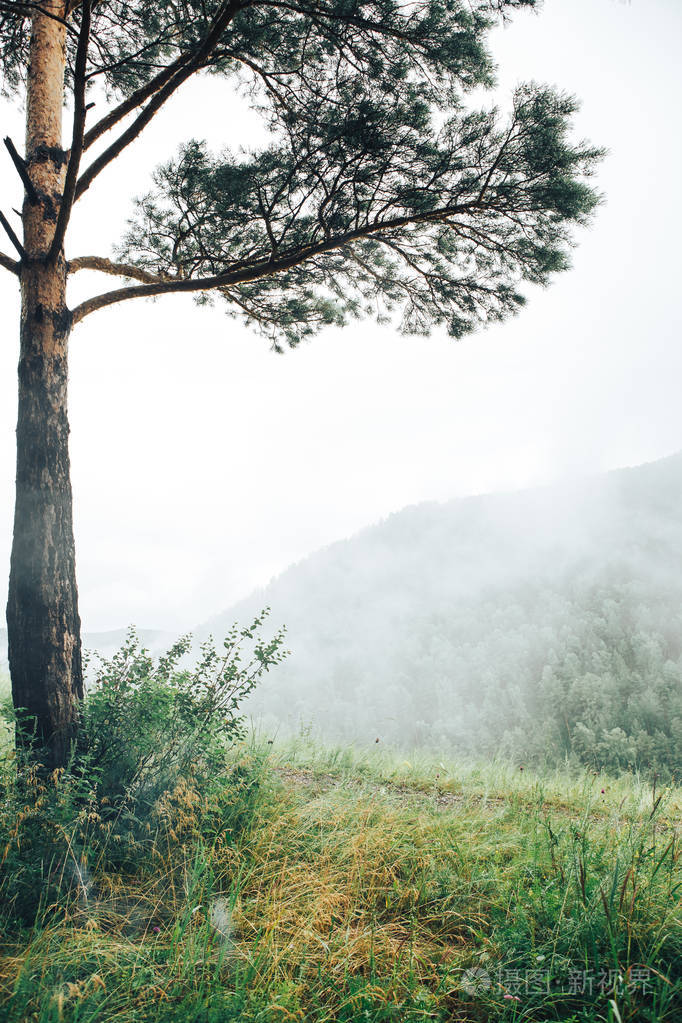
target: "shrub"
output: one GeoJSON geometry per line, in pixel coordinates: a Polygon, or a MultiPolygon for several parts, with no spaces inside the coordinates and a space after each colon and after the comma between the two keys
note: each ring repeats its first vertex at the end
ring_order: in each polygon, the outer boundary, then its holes
{"type": "MultiPolygon", "coordinates": [[[[225,771],[227,749],[246,733],[239,706],[258,683],[262,675],[284,658],[282,630],[266,641],[259,634],[267,609],[246,628],[233,627],[219,652],[211,638],[201,646],[197,663],[190,662],[191,636],[183,637],[163,656],[155,661],[131,629],[123,646],[110,660],[100,659],[95,679],[84,700],[81,735],[68,768],[47,774],[9,745],[0,762],[0,931],[15,921],[30,925],[41,908],[59,905],[65,895],[83,902],[92,877],[113,868],[136,869],[147,845],[168,815],[168,807],[183,792],[193,805],[212,806],[211,793],[221,793],[223,803],[234,789],[233,828],[247,826],[253,782],[249,769],[225,771]]],[[[206,826],[212,827],[211,813],[207,811],[206,826]]]]}
{"type": "Polygon", "coordinates": [[[140,644],[134,630],[130,630],[126,642],[111,660],[101,659],[95,682],[84,703],[82,755],[97,774],[100,794],[114,803],[124,797],[152,802],[178,778],[189,773],[206,784],[223,763],[226,748],[244,733],[239,707],[267,671],[285,658],[283,630],[266,642],[257,634],[267,615],[266,609],[246,628],[233,627],[219,652],[211,638],[201,646],[199,659],[194,666],[181,666],[191,650],[191,636],[183,637],[157,662],[140,644]]]}

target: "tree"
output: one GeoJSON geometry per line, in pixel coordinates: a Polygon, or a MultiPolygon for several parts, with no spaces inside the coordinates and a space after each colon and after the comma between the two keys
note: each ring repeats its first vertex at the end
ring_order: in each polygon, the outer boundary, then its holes
{"type": "Polygon", "coordinates": [[[100,308],[136,298],[186,292],[223,296],[229,311],[264,331],[275,348],[294,344],[323,327],[374,311],[384,318],[399,309],[403,330],[426,333],[433,324],[444,324],[453,338],[512,313],[523,303],[522,282],[544,284],[567,265],[573,225],[585,223],[598,200],[588,180],[600,152],[570,138],[574,99],[535,84],[518,87],[509,116],[464,107],[465,92],[494,83],[485,36],[498,18],[537,0],[165,0],[0,0],[0,58],[5,92],[26,97],[26,149],[23,157],[5,140],[24,187],[22,242],[3,213],[1,222],[19,258],[0,253],[0,265],[19,280],[21,303],[16,507],[7,616],[13,699],[26,713],[50,765],[63,764],[76,733],[83,690],[68,450],[67,358],[70,330],[100,308]],[[64,254],[71,212],[82,195],[101,181],[112,187],[111,165],[188,79],[210,73],[243,89],[266,122],[272,141],[259,152],[212,154],[201,141],[190,140],[158,171],[149,194],[140,201],[117,257],[64,254]],[[69,310],[66,298],[68,276],[86,268],[124,279],[69,310]],[[66,101],[72,101],[70,141],[62,146],[62,116],[66,101]]]}

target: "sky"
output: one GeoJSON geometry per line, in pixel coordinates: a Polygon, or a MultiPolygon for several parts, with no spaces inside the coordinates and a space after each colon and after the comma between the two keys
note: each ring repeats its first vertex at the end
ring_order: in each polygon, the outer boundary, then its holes
{"type": "MultiPolygon", "coordinates": [[[[572,268],[546,290],[530,289],[528,306],[513,320],[455,343],[438,329],[428,338],[410,338],[369,321],[326,331],[293,351],[277,356],[260,336],[225,316],[224,307],[198,308],[187,295],[128,303],[91,315],[75,331],[71,342],[70,413],[78,577],[83,628],[98,631],[127,625],[187,631],[317,548],[350,534],[411,503],[531,486],[653,460],[682,449],[682,362],[678,238],[682,223],[679,48],[682,41],[682,5],[678,0],[546,0],[540,14],[522,12],[491,38],[498,69],[498,103],[507,107],[516,82],[545,81],[581,97],[576,133],[609,150],[596,182],[605,199],[590,230],[580,232],[572,268]]],[[[212,147],[254,145],[263,137],[259,120],[228,87],[214,79],[191,82],[79,204],[66,256],[108,255],[123,234],[134,196],[145,192],[153,167],[171,156],[180,140],[205,137],[212,147]]],[[[18,301],[13,278],[0,269],[0,581],[8,576],[13,506],[18,301]]],[[[0,192],[4,206],[20,206],[19,185],[8,159],[0,155],[0,192]]],[[[83,272],[72,282],[70,305],[113,284],[83,272]]],[[[1,102],[2,134],[23,139],[21,109],[1,102]]]]}

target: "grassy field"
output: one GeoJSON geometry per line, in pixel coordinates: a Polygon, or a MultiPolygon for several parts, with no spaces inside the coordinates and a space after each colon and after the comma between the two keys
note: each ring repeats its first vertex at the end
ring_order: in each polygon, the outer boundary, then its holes
{"type": "Polygon", "coordinates": [[[233,751],[223,786],[207,799],[183,785],[122,837],[116,870],[68,845],[73,862],[51,867],[73,877],[69,893],[42,905],[38,921],[19,932],[3,909],[0,957],[0,1017],[9,1023],[114,1021],[214,1023],[221,1021],[475,1021],[673,1021],[682,1018],[682,867],[678,850],[681,790],[656,791],[632,778],[535,774],[521,765],[461,763],[397,755],[380,750],[323,749],[305,738],[283,745],[256,738],[233,751]]]}

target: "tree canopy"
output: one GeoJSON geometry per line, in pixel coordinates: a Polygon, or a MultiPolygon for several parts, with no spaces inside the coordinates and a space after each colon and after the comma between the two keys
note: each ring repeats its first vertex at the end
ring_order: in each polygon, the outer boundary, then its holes
{"type": "MultiPolygon", "coordinates": [[[[94,268],[137,281],[91,297],[74,310],[75,323],[98,308],[131,298],[175,292],[220,293],[232,313],[259,327],[277,348],[364,313],[397,319],[403,331],[421,333],[440,323],[455,337],[514,312],[524,302],[523,282],[543,283],[567,266],[573,226],[585,223],[598,200],[589,180],[601,151],[570,137],[575,99],[535,83],[517,87],[510,112],[465,107],[466,92],[493,84],[494,68],[485,37],[495,21],[517,7],[534,7],[534,0],[430,0],[422,3],[364,0],[218,2],[214,0],[153,4],[143,0],[94,0],[67,4],[67,79],[76,99],[76,115],[69,167],[74,202],[84,194],[190,76],[200,71],[231,80],[263,115],[271,141],[258,152],[242,151],[230,125],[229,103],[215,112],[225,122],[225,150],[213,154],[202,140],[190,139],[156,171],[152,188],[137,204],[115,261],[100,255],[73,258],[70,269],[94,268]],[[107,112],[85,127],[85,98],[106,96],[107,112]]],[[[22,89],[31,14],[41,4],[0,2],[0,34],[5,90],[22,89]]]]}

